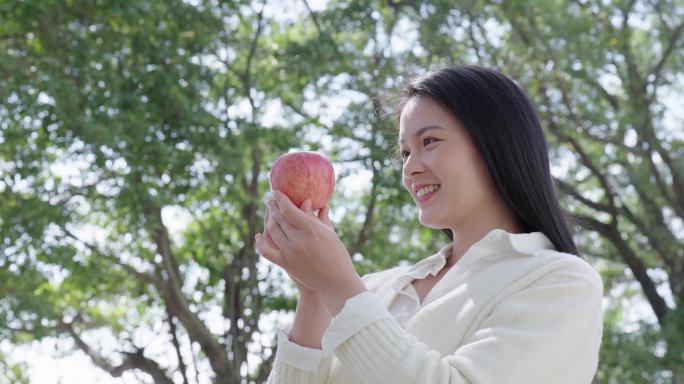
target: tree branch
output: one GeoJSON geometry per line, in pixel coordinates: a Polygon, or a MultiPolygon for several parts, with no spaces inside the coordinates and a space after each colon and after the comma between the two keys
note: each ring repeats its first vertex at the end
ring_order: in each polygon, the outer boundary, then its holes
{"type": "MultiPolygon", "coordinates": [[[[682,284],[683,278],[682,274],[683,270],[680,259],[676,253],[671,251],[671,245],[682,243],[676,239],[661,220],[649,220],[648,223],[637,216],[626,206],[622,206],[621,211],[622,215],[635,225],[641,233],[645,235],[647,242],[664,263],[668,270],[668,280],[672,294],[682,298],[682,284]]],[[[653,210],[646,209],[652,213],[653,210]]]]}
{"type": "Polygon", "coordinates": [[[256,379],[255,377],[257,383],[265,383],[269,375],[272,370],[273,363],[275,359],[276,353],[274,349],[269,357],[262,361],[257,369],[256,374],[256,379]]]}
{"type": "MultiPolygon", "coordinates": [[[[673,294],[677,295],[681,295],[681,282],[683,278],[684,268],[681,262],[681,256],[677,252],[678,247],[676,245],[671,248],[667,246],[681,243],[670,231],[662,214],[661,207],[652,197],[649,191],[645,190],[640,183],[634,183],[633,186],[639,198],[640,207],[646,219],[637,216],[630,210],[628,206],[624,205],[620,209],[623,216],[633,223],[646,237],[651,246],[661,258],[669,269],[669,275],[670,283],[673,294]]],[[[635,178],[632,173],[633,169],[627,168],[629,174],[631,178],[635,178]]]]}
{"type": "Polygon", "coordinates": [[[319,35],[323,35],[322,29],[320,23],[316,14],[312,9],[309,4],[307,0],[302,0],[310,15],[318,32],[319,35]]]}
{"type": "MultiPolygon", "coordinates": [[[[563,134],[549,114],[548,123],[550,131],[561,140],[569,143],[578,154],[583,165],[587,167],[598,180],[602,187],[608,200],[611,217],[615,220],[617,213],[614,198],[614,194],[608,181],[604,174],[600,172],[589,156],[576,139],[568,135],[563,134]]],[[[546,92],[546,88],[542,86],[541,95],[550,111],[552,103],[551,103],[546,92]]],[[[560,89],[567,107],[572,115],[572,109],[566,94],[563,88],[560,84],[560,79],[558,79],[560,89]]]]}
{"type": "Polygon", "coordinates": [[[141,272],[134,267],[123,262],[114,256],[106,253],[101,250],[96,246],[80,239],[73,233],[63,226],[62,231],[69,237],[77,241],[93,252],[95,254],[105,259],[110,261],[114,264],[119,266],[132,275],[142,281],[153,285],[159,288],[162,288],[162,282],[158,277],[151,273],[147,272],[141,272]]]}
{"type": "MultiPolygon", "coordinates": [[[[653,163],[653,161],[650,155],[652,148],[656,151],[670,172],[672,179],[673,195],[670,196],[665,185],[659,185],[661,192],[681,218],[684,219],[684,194],[680,193],[684,190],[684,177],[680,172],[681,168],[680,164],[673,164],[673,161],[668,152],[663,148],[655,134],[650,117],[645,125],[647,130],[647,138],[649,157],[649,162],[653,163]]],[[[659,176],[658,171],[656,173],[658,178],[659,176]]],[[[651,167],[655,167],[654,163],[651,167]]]]}
{"type": "Polygon", "coordinates": [[[669,308],[664,300],[657,291],[655,283],[647,273],[647,267],[625,240],[623,240],[615,222],[607,224],[586,215],[575,215],[581,220],[580,223],[584,223],[585,229],[597,231],[611,242],[616,248],[622,259],[631,270],[635,278],[640,284],[645,295],[661,326],[664,325],[665,319],[669,311],[669,308]]]}
{"type": "Polygon", "coordinates": [[[189,346],[190,344],[191,353],[195,375],[195,384],[199,384],[200,383],[199,376],[199,371],[196,358],[196,354],[195,354],[192,340],[190,340],[189,346]]]}
{"type": "Polygon", "coordinates": [[[178,358],[179,369],[183,378],[183,384],[189,384],[186,372],[187,372],[187,366],[186,366],[180,350],[180,344],[177,336],[177,332],[175,322],[174,315],[170,312],[168,307],[166,307],[167,317],[167,321],[169,325],[169,332],[172,339],[172,343],[176,352],[177,360],[178,358]]]}
{"type": "Polygon", "coordinates": [[[627,145],[616,137],[602,137],[595,135],[591,133],[587,129],[583,129],[582,137],[605,145],[613,145],[618,148],[633,154],[644,158],[648,156],[648,152],[637,146],[629,146],[627,145]]]}
{"type": "Polygon", "coordinates": [[[649,105],[655,99],[657,86],[663,69],[667,61],[676,47],[684,31],[684,20],[674,29],[668,40],[667,46],[664,51],[661,57],[658,61],[649,72],[653,76],[653,80],[651,83],[653,86],[653,92],[649,95],[648,99],[649,105]]]}
{"type": "Polygon", "coordinates": [[[257,50],[258,40],[261,34],[263,25],[262,23],[265,6],[265,0],[262,2],[262,6],[257,16],[257,29],[252,40],[243,73],[239,76],[243,84],[243,90],[250,104],[252,119],[254,120],[255,111],[256,107],[253,99],[251,95],[251,64],[257,50]]]}
{"type": "Polygon", "coordinates": [[[216,383],[232,383],[233,374],[229,360],[224,347],[218,341],[216,337],[207,329],[205,324],[198,318],[196,314],[189,309],[187,300],[166,283],[163,292],[166,304],[175,317],[182,323],[188,334],[191,339],[199,344],[202,350],[208,358],[215,376],[216,383]]]}
{"type": "MultiPolygon", "coordinates": [[[[671,196],[667,186],[663,180],[657,167],[652,157],[650,149],[652,148],[649,144],[649,149],[647,152],[646,159],[652,170],[656,185],[658,189],[663,197],[671,206],[678,214],[678,215],[684,219],[684,203],[681,201],[682,199],[676,192],[671,196]]],[[[676,179],[673,176],[673,183],[676,179]]]]}
{"type": "Polygon", "coordinates": [[[369,235],[373,220],[375,207],[377,200],[377,187],[379,182],[377,175],[378,171],[373,164],[372,168],[373,170],[372,185],[370,193],[369,202],[367,207],[363,226],[362,227],[357,236],[356,240],[349,250],[349,254],[353,257],[357,253],[361,251],[369,235]]]}
{"type": "MultiPolygon", "coordinates": [[[[240,230],[244,244],[234,258],[224,269],[224,316],[230,320],[227,337],[230,341],[229,346],[232,352],[233,372],[238,376],[242,365],[246,360],[247,356],[246,343],[252,336],[258,327],[256,318],[249,319],[245,317],[245,302],[243,295],[252,291],[250,289],[257,286],[257,258],[254,249],[254,235],[258,232],[257,207],[256,199],[248,199],[242,207],[242,216],[246,223],[246,231],[240,230]],[[244,268],[248,269],[250,277],[246,280],[240,279],[244,268]],[[241,320],[243,324],[243,328],[238,326],[241,320]]],[[[241,177],[241,184],[248,196],[258,196],[259,178],[262,162],[261,151],[258,142],[253,142],[251,148],[251,176],[248,180],[246,174],[241,177]]],[[[257,306],[261,304],[258,299],[253,302],[257,306]]],[[[253,313],[259,313],[255,307],[253,313]]],[[[240,377],[236,376],[235,380],[239,381],[240,377]]]]}
{"type": "Polygon", "coordinates": [[[174,384],[173,380],[167,375],[166,370],[161,367],[157,362],[144,356],[144,349],[139,349],[135,352],[123,352],[124,356],[123,363],[117,366],[113,365],[108,361],[98,352],[87,344],[77,333],[71,324],[62,323],[61,327],[67,331],[74,340],[77,347],[83,351],[91,360],[96,366],[106,371],[113,377],[121,377],[124,372],[129,370],[138,369],[145,372],[151,376],[156,384],[174,384]]]}
{"type": "Polygon", "coordinates": [[[291,101],[281,97],[279,99],[282,103],[304,119],[314,122],[318,126],[323,128],[330,129],[330,128],[323,124],[318,117],[315,117],[308,114],[302,109],[296,105],[291,101]]]}
{"type": "Polygon", "coordinates": [[[197,341],[209,359],[211,367],[215,374],[218,383],[231,383],[233,374],[228,357],[224,348],[218,341],[215,335],[210,332],[206,326],[190,308],[182,290],[182,285],[179,274],[177,261],[172,251],[170,239],[161,218],[161,209],[156,206],[150,206],[144,211],[148,218],[154,225],[154,240],[162,257],[162,261],[167,277],[164,282],[162,293],[169,311],[182,323],[192,340],[197,341]]]}
{"type": "Polygon", "coordinates": [[[631,38],[631,30],[628,21],[635,2],[635,0],[630,0],[626,8],[622,10],[623,16],[622,25],[619,33],[621,34],[620,43],[621,52],[624,57],[625,63],[627,67],[627,79],[626,77],[627,88],[630,95],[639,94],[643,94],[646,89],[646,84],[643,77],[640,74],[637,64],[630,46],[631,38]]]}
{"type": "Polygon", "coordinates": [[[612,94],[601,85],[594,76],[591,76],[584,71],[580,70],[575,70],[571,68],[569,70],[570,74],[572,74],[574,78],[579,78],[583,80],[586,84],[595,89],[598,93],[604,97],[615,111],[620,111],[620,106],[618,97],[612,94]]]}
{"type": "Polygon", "coordinates": [[[177,259],[171,248],[171,243],[169,235],[165,225],[162,220],[161,209],[159,206],[149,205],[145,212],[152,226],[153,236],[158,251],[162,258],[162,265],[167,275],[167,282],[173,286],[180,293],[183,285],[178,268],[179,264],[177,259]]]}
{"type": "Polygon", "coordinates": [[[598,211],[604,212],[610,214],[610,207],[606,205],[595,202],[583,196],[572,186],[568,183],[561,179],[553,177],[555,183],[559,186],[560,190],[587,206],[592,208],[598,211]]]}

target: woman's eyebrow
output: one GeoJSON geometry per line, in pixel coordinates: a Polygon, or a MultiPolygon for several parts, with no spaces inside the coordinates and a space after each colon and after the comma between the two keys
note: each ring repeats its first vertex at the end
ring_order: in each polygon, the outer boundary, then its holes
{"type": "MultiPolygon", "coordinates": [[[[436,129],[445,129],[441,126],[437,125],[430,125],[422,127],[415,132],[414,137],[419,137],[424,133],[429,130],[436,129]]],[[[405,142],[404,138],[400,138],[399,143],[401,144],[405,144],[405,142]]]]}

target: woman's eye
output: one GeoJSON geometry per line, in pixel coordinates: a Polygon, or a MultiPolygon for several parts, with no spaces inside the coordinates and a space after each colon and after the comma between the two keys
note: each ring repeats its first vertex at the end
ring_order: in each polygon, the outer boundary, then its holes
{"type": "Polygon", "coordinates": [[[433,138],[424,138],[423,141],[423,145],[428,145],[434,141],[434,142],[438,141],[437,139],[433,138]]]}
{"type": "MultiPolygon", "coordinates": [[[[428,138],[424,138],[422,141],[423,145],[426,146],[432,143],[433,142],[437,142],[441,140],[429,137],[428,138]]],[[[405,161],[408,157],[410,154],[410,152],[408,151],[400,151],[400,155],[401,159],[405,161]]]]}

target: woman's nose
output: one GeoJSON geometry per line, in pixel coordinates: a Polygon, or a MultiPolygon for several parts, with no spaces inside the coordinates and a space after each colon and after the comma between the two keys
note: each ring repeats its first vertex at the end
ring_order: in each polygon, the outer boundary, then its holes
{"type": "Polygon", "coordinates": [[[424,165],[418,156],[411,154],[405,159],[403,167],[403,173],[405,178],[411,178],[414,174],[420,173],[424,171],[424,165]]]}

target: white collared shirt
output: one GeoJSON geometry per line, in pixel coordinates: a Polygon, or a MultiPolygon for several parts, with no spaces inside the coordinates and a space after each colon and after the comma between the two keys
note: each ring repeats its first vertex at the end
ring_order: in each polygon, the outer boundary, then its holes
{"type": "MultiPolygon", "coordinates": [[[[440,335],[435,330],[435,320],[428,320],[428,313],[434,313],[443,303],[442,297],[462,297],[462,306],[454,307],[452,319],[459,328],[450,330],[452,337],[455,332],[464,333],[474,312],[483,303],[480,299],[506,288],[505,283],[477,276],[477,282],[469,279],[480,271],[502,270],[501,280],[509,279],[507,268],[495,267],[500,264],[515,266],[517,275],[517,268],[531,268],[535,265],[544,265],[549,260],[560,258],[574,265],[587,264],[574,256],[557,253],[548,238],[540,232],[525,234],[511,234],[496,228],[471,247],[435,285],[421,303],[411,282],[415,279],[422,279],[429,275],[436,275],[446,264],[451,245],[447,245],[435,254],[411,266],[401,266],[362,277],[369,290],[350,298],[337,316],[333,320],[323,336],[322,349],[305,348],[289,341],[287,334],[290,328],[281,329],[278,336],[278,350],[277,359],[283,364],[308,372],[319,371],[322,361],[328,363],[335,350],[352,337],[379,320],[393,318],[402,328],[418,335],[428,336],[434,346],[440,344],[440,335]],[[375,284],[390,281],[391,285],[383,287],[375,284]],[[482,287],[470,293],[471,287],[476,284],[482,287]]],[[[600,277],[589,266],[582,266],[581,279],[588,279],[596,291],[600,292],[600,277]]],[[[592,334],[592,343],[600,339],[600,328],[597,334],[592,334]]],[[[446,351],[453,347],[448,346],[450,338],[444,338],[446,351]]],[[[600,327],[600,304],[598,310],[598,326],[600,327]]]]}
{"type": "Polygon", "coordinates": [[[426,278],[428,275],[435,276],[444,268],[451,253],[452,245],[450,244],[441,249],[438,253],[426,258],[415,264],[405,271],[399,279],[392,285],[398,294],[389,309],[390,312],[403,328],[406,324],[421,307],[420,299],[412,281],[426,278]]]}

